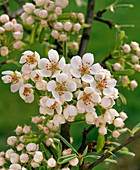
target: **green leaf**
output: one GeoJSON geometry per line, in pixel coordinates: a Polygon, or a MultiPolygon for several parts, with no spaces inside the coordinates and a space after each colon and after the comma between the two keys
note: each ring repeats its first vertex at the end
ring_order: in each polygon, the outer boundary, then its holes
{"type": "MultiPolygon", "coordinates": [[[[110,143],[118,147],[118,146],[122,145],[120,143],[116,142],[112,142],[110,143]]],[[[125,151],[129,151],[127,147],[124,147],[120,150],[125,151]]]]}
{"type": "Polygon", "coordinates": [[[76,153],[78,154],[78,153],[74,147],[67,141],[59,134],[55,135],[57,136],[69,147],[76,153]]]}
{"type": "Polygon", "coordinates": [[[111,73],[113,72],[112,67],[110,62],[106,61],[105,63],[108,69],[111,73]]]}
{"type": "Polygon", "coordinates": [[[31,166],[29,166],[28,165],[27,170],[32,170],[31,166]]]}
{"type": "Polygon", "coordinates": [[[119,93],[120,98],[122,102],[122,103],[126,105],[127,104],[127,100],[126,99],[122,93],[119,93]]]}
{"type": "Polygon", "coordinates": [[[130,76],[134,74],[136,72],[134,70],[130,69],[127,69],[123,70],[114,72],[114,74],[119,75],[126,75],[130,76]]]}
{"type": "Polygon", "coordinates": [[[34,43],[35,37],[37,32],[38,26],[38,24],[35,24],[32,30],[30,38],[30,42],[31,44],[34,43]]]}
{"type": "Polygon", "coordinates": [[[49,41],[49,43],[52,44],[56,41],[55,40],[50,34],[49,41]]]}
{"type": "Polygon", "coordinates": [[[45,31],[45,27],[42,27],[39,37],[39,41],[41,44],[44,40],[45,34],[46,29],[45,31]]]}
{"type": "Polygon", "coordinates": [[[63,13],[63,14],[58,16],[58,20],[60,21],[61,20],[66,20],[70,19],[70,17],[71,13],[63,13]]]}
{"type": "Polygon", "coordinates": [[[117,36],[118,34],[117,38],[115,48],[116,49],[120,46],[122,41],[125,37],[125,31],[122,31],[118,30],[118,32],[117,36]]]}
{"type": "Polygon", "coordinates": [[[71,154],[69,155],[63,156],[57,159],[59,160],[57,161],[59,164],[63,164],[68,162],[73,159],[77,157],[77,155],[75,154],[71,154]]]}
{"type": "Polygon", "coordinates": [[[138,131],[140,130],[140,123],[137,124],[137,126],[136,124],[132,130],[133,134],[134,134],[138,131]]]}
{"type": "Polygon", "coordinates": [[[84,151],[82,155],[83,157],[87,154],[88,150],[88,146],[87,146],[84,151]]]}
{"type": "Polygon", "coordinates": [[[117,152],[117,153],[128,156],[133,157],[131,158],[135,157],[135,153],[127,151],[120,150],[118,151],[117,152]]]}
{"type": "Polygon", "coordinates": [[[47,134],[43,133],[37,138],[36,143],[37,144],[41,143],[44,138],[46,135],[47,134]]]}
{"type": "Polygon", "coordinates": [[[58,143],[57,148],[58,153],[58,157],[61,157],[62,153],[62,144],[60,143],[58,143]]]}
{"type": "Polygon", "coordinates": [[[117,4],[119,5],[115,5],[114,8],[133,8],[135,6],[132,4],[117,4]]]}
{"type": "Polygon", "coordinates": [[[31,31],[33,27],[31,27],[33,26],[26,23],[22,23],[22,24],[24,28],[25,29],[29,31],[31,31]]]}
{"type": "Polygon", "coordinates": [[[44,167],[40,167],[39,170],[46,170],[46,168],[44,167]]]}
{"type": "MultiPolygon", "coordinates": [[[[84,157],[87,158],[91,158],[98,159],[102,156],[94,155],[88,155],[84,157]]],[[[113,159],[108,159],[108,158],[104,160],[104,162],[117,163],[117,161],[113,159]]]]}
{"type": "Polygon", "coordinates": [[[97,140],[97,152],[95,153],[99,153],[103,148],[105,143],[105,139],[104,135],[100,135],[99,133],[97,140]]]}

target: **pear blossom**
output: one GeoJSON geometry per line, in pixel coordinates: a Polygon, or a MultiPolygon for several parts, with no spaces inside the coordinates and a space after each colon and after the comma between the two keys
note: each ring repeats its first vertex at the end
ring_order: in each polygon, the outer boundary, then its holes
{"type": "Polygon", "coordinates": [[[54,111],[55,109],[58,114],[61,114],[62,110],[62,108],[61,104],[54,99],[50,98],[46,96],[45,96],[41,98],[40,101],[40,113],[46,115],[46,114],[51,115],[55,114],[54,113],[54,111]]]}
{"type": "Polygon", "coordinates": [[[34,87],[30,84],[26,84],[22,86],[19,90],[19,94],[22,99],[27,103],[29,103],[33,102],[34,98],[34,90],[31,88],[34,87]]]}
{"type": "Polygon", "coordinates": [[[106,109],[109,108],[111,108],[115,103],[113,98],[108,96],[106,96],[102,98],[101,102],[101,106],[106,109]]]}
{"type": "Polygon", "coordinates": [[[11,83],[11,88],[10,86],[11,92],[17,92],[23,84],[23,81],[21,73],[17,71],[13,72],[14,71],[4,71],[1,73],[6,75],[2,77],[3,82],[6,83],[11,83]]]}
{"type": "Polygon", "coordinates": [[[71,73],[74,77],[79,78],[81,77],[82,81],[89,83],[93,82],[94,79],[92,75],[91,76],[92,72],[92,66],[94,65],[92,65],[94,61],[94,57],[93,54],[89,53],[87,53],[83,55],[82,60],[80,56],[74,56],[71,60],[71,64],[72,68],[70,70],[71,73]]]}
{"type": "Polygon", "coordinates": [[[43,161],[43,156],[42,152],[38,151],[36,151],[33,159],[36,163],[41,163],[42,159],[43,161]]]}
{"type": "Polygon", "coordinates": [[[97,112],[92,112],[90,113],[86,113],[85,118],[87,124],[95,124],[96,120],[98,117],[96,113],[97,112]]]}
{"type": "Polygon", "coordinates": [[[55,77],[59,72],[60,74],[61,69],[62,71],[65,65],[65,58],[63,57],[61,58],[59,62],[58,63],[59,57],[58,52],[55,50],[51,49],[48,53],[49,60],[45,58],[40,59],[39,64],[38,62],[38,66],[41,70],[41,72],[40,72],[43,77],[51,77],[49,76],[55,77]]]}
{"type": "Polygon", "coordinates": [[[2,157],[0,157],[0,166],[3,166],[5,163],[5,159],[2,157]]]}
{"type": "Polygon", "coordinates": [[[63,114],[66,120],[67,120],[71,122],[72,121],[74,121],[74,119],[77,114],[77,108],[75,106],[71,105],[67,106],[63,111],[63,114]]]}
{"type": "Polygon", "coordinates": [[[16,163],[14,163],[10,165],[9,170],[21,170],[21,165],[16,163]]]}
{"type": "Polygon", "coordinates": [[[7,56],[9,52],[8,47],[4,46],[0,48],[0,53],[2,57],[3,57],[7,56]]]}
{"type": "Polygon", "coordinates": [[[17,142],[17,137],[16,136],[12,136],[7,139],[7,144],[11,146],[14,146],[17,142]]]}
{"type": "Polygon", "coordinates": [[[18,163],[19,159],[19,155],[16,153],[12,153],[10,156],[10,162],[13,163],[18,163]]]}
{"type": "Polygon", "coordinates": [[[101,98],[99,94],[95,92],[93,88],[91,87],[86,87],[83,92],[82,90],[78,95],[77,100],[78,100],[77,105],[78,111],[81,113],[85,113],[85,111],[90,113],[91,112],[95,112],[94,105],[96,105],[96,104],[101,102],[101,98]]]}
{"type": "Polygon", "coordinates": [[[30,73],[34,67],[35,68],[37,65],[37,63],[40,59],[40,55],[36,52],[33,53],[32,51],[26,51],[22,54],[24,55],[22,56],[19,63],[24,64],[22,63],[26,63],[22,66],[22,72],[25,73],[30,73]]]}
{"type": "Polygon", "coordinates": [[[21,154],[20,157],[20,162],[23,163],[27,163],[29,159],[29,158],[28,154],[21,154]]]}
{"type": "Polygon", "coordinates": [[[61,125],[59,124],[64,124],[65,123],[65,119],[63,115],[61,114],[58,114],[54,115],[53,119],[53,123],[57,126],[61,125]]]}
{"type": "Polygon", "coordinates": [[[35,9],[35,8],[34,4],[30,3],[27,3],[24,5],[23,6],[24,11],[28,14],[32,14],[35,9]]]}
{"type": "Polygon", "coordinates": [[[33,70],[30,75],[31,80],[35,82],[40,81],[42,80],[42,76],[40,72],[42,71],[38,69],[34,70],[33,70]]]}
{"type": "Polygon", "coordinates": [[[70,165],[74,166],[78,166],[77,165],[79,162],[78,158],[75,158],[69,161],[70,165]]]}
{"type": "Polygon", "coordinates": [[[103,135],[107,134],[107,127],[106,129],[105,125],[101,125],[99,129],[98,130],[100,135],[103,135]]]}
{"type": "Polygon", "coordinates": [[[13,149],[8,149],[5,154],[5,156],[8,160],[9,159],[11,154],[15,152],[14,151],[13,149]]]}

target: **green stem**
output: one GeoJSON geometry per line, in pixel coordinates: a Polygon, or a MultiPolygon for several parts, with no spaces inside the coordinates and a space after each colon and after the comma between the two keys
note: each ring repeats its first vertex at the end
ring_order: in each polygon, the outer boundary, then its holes
{"type": "Polygon", "coordinates": [[[45,133],[42,133],[38,138],[36,142],[36,144],[37,144],[41,143],[44,138],[46,135],[45,133]]]}
{"type": "Polygon", "coordinates": [[[63,54],[66,59],[67,57],[67,42],[66,40],[63,44],[63,54]]]}

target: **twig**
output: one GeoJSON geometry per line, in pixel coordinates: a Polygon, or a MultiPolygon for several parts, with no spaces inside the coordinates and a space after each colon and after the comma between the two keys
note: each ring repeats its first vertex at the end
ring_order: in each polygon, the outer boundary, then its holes
{"type": "Polygon", "coordinates": [[[96,126],[94,125],[90,126],[87,130],[84,128],[82,141],[82,145],[80,147],[78,151],[79,153],[83,153],[83,152],[86,147],[86,141],[88,133],[96,126]]]}
{"type": "Polygon", "coordinates": [[[109,20],[103,19],[97,16],[94,16],[94,20],[95,20],[99,21],[108,25],[111,30],[115,25],[115,23],[114,22],[109,20]]]}
{"type": "Polygon", "coordinates": [[[113,57],[110,51],[109,57],[108,55],[105,59],[104,57],[104,59],[101,63],[101,65],[103,68],[107,68],[105,62],[110,59],[113,59],[113,57]]]}
{"type": "MultiPolygon", "coordinates": [[[[111,153],[107,153],[107,154],[100,156],[102,157],[98,159],[98,160],[91,164],[89,164],[89,162],[84,165],[83,170],[92,170],[92,168],[93,168],[102,162],[107,158],[111,156],[112,154],[111,153]]],[[[119,146],[110,152],[114,153],[113,154],[120,150],[121,149],[125,146],[127,145],[136,139],[140,138],[140,133],[136,135],[134,135],[134,136],[129,138],[119,146]]]]}
{"type": "Polygon", "coordinates": [[[80,45],[78,54],[81,56],[84,56],[82,55],[86,52],[88,44],[90,37],[91,30],[92,24],[94,17],[94,12],[95,0],[88,0],[88,4],[86,18],[85,23],[89,24],[90,26],[89,28],[85,28],[83,31],[83,33],[80,45]]]}
{"type": "Polygon", "coordinates": [[[3,67],[1,66],[7,63],[7,61],[6,60],[2,62],[0,62],[0,67],[3,67]]]}
{"type": "Polygon", "coordinates": [[[97,17],[102,17],[102,16],[107,10],[107,8],[106,8],[102,10],[100,10],[96,13],[97,17]]]}

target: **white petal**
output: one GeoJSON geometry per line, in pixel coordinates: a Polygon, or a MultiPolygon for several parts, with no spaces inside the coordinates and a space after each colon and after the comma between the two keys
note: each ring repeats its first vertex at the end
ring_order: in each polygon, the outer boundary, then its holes
{"type": "Polygon", "coordinates": [[[100,103],[101,102],[101,98],[99,94],[94,92],[94,93],[91,94],[91,100],[95,103],[100,103]]]}
{"type": "Polygon", "coordinates": [[[13,93],[18,91],[20,87],[19,84],[20,83],[15,83],[17,84],[11,84],[11,88],[10,86],[11,92],[13,92],[13,93]]]}
{"type": "Polygon", "coordinates": [[[73,94],[71,92],[68,91],[64,92],[64,94],[62,96],[65,101],[71,101],[73,97],[73,94]]]}
{"type": "Polygon", "coordinates": [[[104,95],[108,95],[108,96],[114,93],[114,88],[105,88],[104,87],[103,92],[104,95]]]}
{"type": "Polygon", "coordinates": [[[49,115],[53,115],[54,114],[54,110],[49,108],[46,108],[46,113],[49,115]]]}
{"type": "Polygon", "coordinates": [[[48,107],[40,107],[39,110],[40,114],[42,114],[46,115],[46,108],[48,107]]]}
{"type": "Polygon", "coordinates": [[[12,71],[3,71],[2,74],[13,75],[15,73],[12,71]]]}
{"type": "Polygon", "coordinates": [[[63,115],[56,114],[53,118],[53,123],[57,126],[59,126],[59,124],[64,124],[65,123],[65,119],[63,115]]]}
{"type": "Polygon", "coordinates": [[[94,112],[96,110],[92,107],[94,107],[94,105],[89,104],[91,105],[86,105],[86,112],[94,112]]]}
{"type": "Polygon", "coordinates": [[[75,106],[71,105],[67,107],[67,109],[69,113],[70,116],[76,116],[77,114],[77,108],[75,106]]]}
{"type": "Polygon", "coordinates": [[[46,106],[49,107],[51,107],[54,103],[55,102],[54,99],[50,99],[50,97],[46,102],[46,106]]]}
{"type": "Polygon", "coordinates": [[[62,74],[58,74],[56,77],[56,81],[60,83],[64,82],[68,79],[68,75],[64,73],[60,73],[62,74]]]}
{"type": "Polygon", "coordinates": [[[25,56],[29,55],[33,55],[34,53],[33,52],[28,50],[28,51],[23,52],[22,54],[27,55],[25,56]]]}
{"type": "Polygon", "coordinates": [[[92,87],[85,87],[84,92],[87,94],[89,94],[95,91],[94,90],[92,87]]]}
{"type": "Polygon", "coordinates": [[[71,67],[70,72],[74,77],[79,78],[81,77],[81,73],[77,70],[73,68],[72,69],[71,67]]]}
{"type": "Polygon", "coordinates": [[[54,62],[58,62],[59,58],[58,52],[55,50],[51,49],[50,51],[49,49],[48,55],[49,59],[54,62]]]}
{"type": "Polygon", "coordinates": [[[101,68],[101,65],[98,63],[95,64],[90,67],[90,72],[91,74],[95,74],[98,73],[101,68]]]}
{"type": "Polygon", "coordinates": [[[35,58],[38,62],[40,58],[39,52],[38,54],[35,50],[35,58]]]}
{"type": "Polygon", "coordinates": [[[70,118],[69,117],[68,109],[66,109],[68,108],[64,109],[63,114],[65,118],[66,119],[70,118]]]}
{"type": "Polygon", "coordinates": [[[79,110],[83,110],[84,113],[85,111],[85,105],[83,101],[84,100],[79,100],[77,103],[77,107],[79,110]]]}
{"type": "Polygon", "coordinates": [[[80,56],[74,56],[73,58],[72,56],[71,63],[72,67],[76,69],[80,69],[78,68],[82,65],[82,61],[80,56]]]}
{"type": "Polygon", "coordinates": [[[80,91],[77,97],[77,101],[78,100],[83,97],[83,91],[80,91]]]}
{"type": "Polygon", "coordinates": [[[94,81],[89,85],[94,89],[96,89],[97,85],[96,81],[94,81]]]}
{"type": "Polygon", "coordinates": [[[44,77],[50,77],[52,74],[53,73],[49,70],[41,70],[40,73],[41,76],[44,77]]]}
{"type": "Polygon", "coordinates": [[[30,65],[26,64],[25,63],[22,67],[22,72],[25,73],[29,73],[33,70],[30,68],[30,65]]]}
{"type": "Polygon", "coordinates": [[[61,71],[59,69],[58,71],[54,71],[56,72],[52,75],[52,78],[54,78],[59,74],[60,74],[61,71]]]}
{"type": "Polygon", "coordinates": [[[56,83],[53,79],[52,81],[49,81],[47,85],[47,90],[49,91],[53,91],[56,87],[56,83]]]}
{"type": "Polygon", "coordinates": [[[104,108],[108,108],[112,106],[113,104],[113,102],[111,98],[108,98],[104,97],[101,102],[101,106],[104,108]]]}
{"type": "Polygon", "coordinates": [[[117,82],[115,79],[110,79],[106,80],[107,82],[107,87],[115,87],[117,82]]]}
{"type": "Polygon", "coordinates": [[[87,54],[84,54],[82,60],[83,58],[83,64],[86,65],[91,66],[92,65],[94,61],[94,57],[93,54],[89,53],[85,53],[87,54]]]}
{"type": "Polygon", "coordinates": [[[25,102],[28,103],[32,103],[34,99],[34,95],[29,95],[31,96],[27,96],[25,99],[25,102]]]}
{"type": "Polygon", "coordinates": [[[3,76],[2,79],[4,83],[11,83],[12,79],[12,77],[7,75],[5,76],[3,76]]]}
{"type": "Polygon", "coordinates": [[[76,82],[72,80],[68,80],[68,82],[67,80],[65,85],[67,90],[72,92],[75,91],[76,91],[77,87],[76,83],[74,83],[76,82]]]}
{"type": "Polygon", "coordinates": [[[20,59],[19,63],[21,64],[26,62],[26,56],[24,54],[20,59]]]}
{"type": "Polygon", "coordinates": [[[94,80],[93,76],[86,74],[83,76],[82,77],[82,81],[89,83],[92,83],[94,80]]]}
{"type": "Polygon", "coordinates": [[[43,58],[39,60],[38,65],[39,68],[42,69],[46,70],[46,65],[49,65],[50,63],[50,61],[48,59],[44,58],[43,58]]]}
{"type": "Polygon", "coordinates": [[[56,110],[58,114],[61,114],[62,112],[62,107],[58,102],[56,105],[56,110]]]}
{"type": "Polygon", "coordinates": [[[59,93],[56,91],[52,91],[52,94],[56,101],[59,102],[60,102],[59,99],[59,93]]]}
{"type": "Polygon", "coordinates": [[[30,64],[30,68],[32,69],[36,67],[37,66],[37,62],[33,63],[35,64],[30,64]]]}
{"type": "Polygon", "coordinates": [[[65,66],[66,62],[65,64],[65,58],[63,56],[60,60],[58,65],[57,65],[59,69],[63,70],[65,66]]]}

